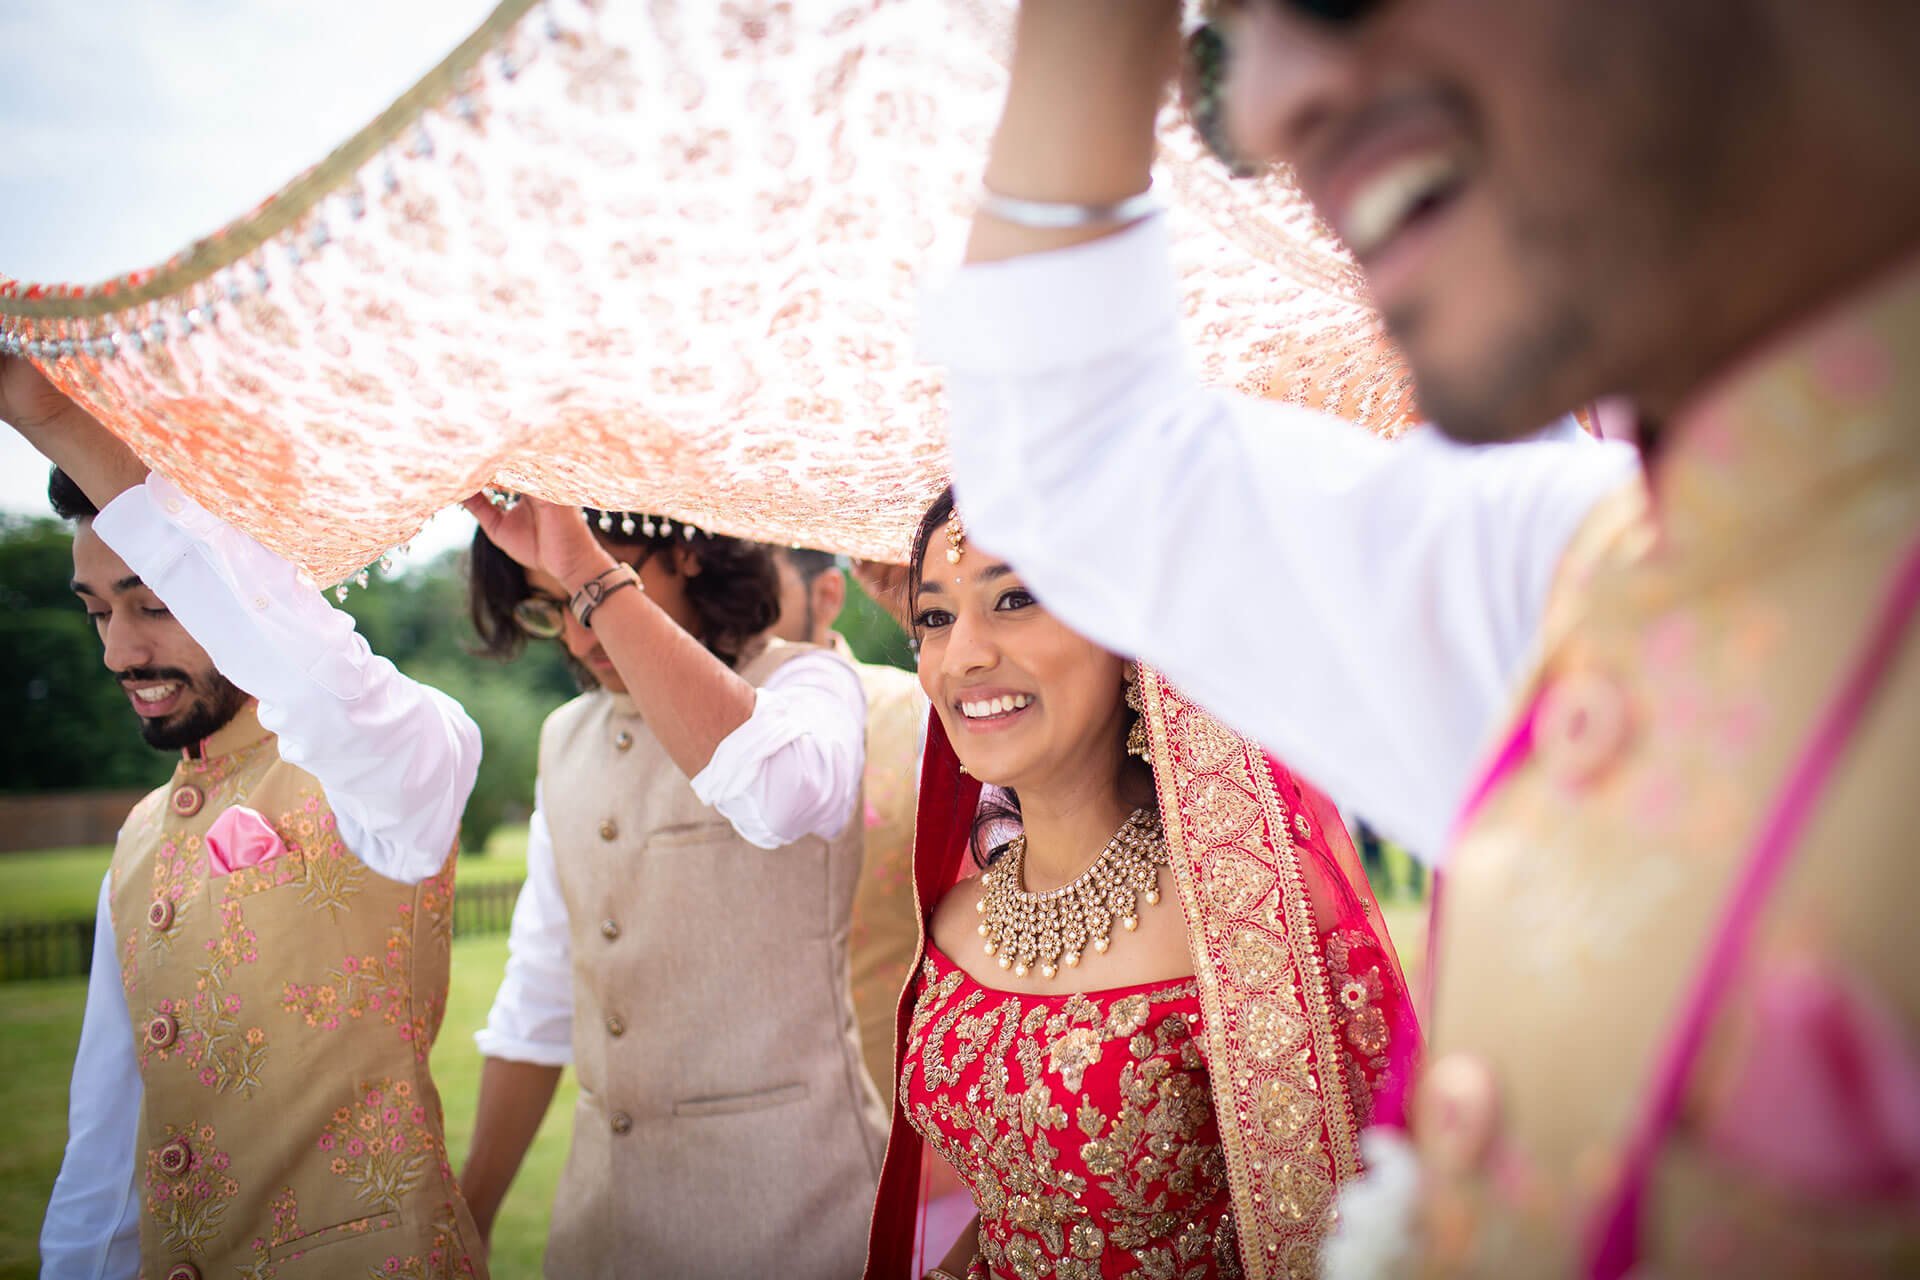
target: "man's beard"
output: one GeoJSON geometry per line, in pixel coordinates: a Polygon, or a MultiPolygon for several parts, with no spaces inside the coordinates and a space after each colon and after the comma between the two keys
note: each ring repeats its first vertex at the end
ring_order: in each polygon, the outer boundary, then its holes
{"type": "Polygon", "coordinates": [[[249,695],[214,670],[197,679],[178,668],[138,667],[115,673],[123,685],[136,683],[177,682],[194,698],[188,706],[167,716],[158,718],[139,717],[140,733],[149,746],[165,751],[183,750],[194,746],[228,724],[247,702],[249,695]]]}

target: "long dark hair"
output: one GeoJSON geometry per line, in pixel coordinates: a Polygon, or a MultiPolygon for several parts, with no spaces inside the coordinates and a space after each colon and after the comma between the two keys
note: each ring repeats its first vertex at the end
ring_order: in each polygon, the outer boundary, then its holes
{"type": "MultiPolygon", "coordinates": [[[[1023,821],[1019,799],[1014,789],[997,787],[984,794],[970,831],[969,844],[974,863],[983,869],[992,865],[1005,851],[1011,839],[1021,829],[1023,821]]],[[[922,518],[913,542],[908,583],[908,613],[917,657],[921,635],[918,611],[915,604],[925,569],[926,559],[933,535],[945,527],[954,514],[956,504],[950,485],[938,495],[922,518]]]]}
{"type": "MultiPolygon", "coordinates": [[[[601,511],[589,507],[585,512],[597,539],[611,549],[642,548],[635,567],[678,546],[688,547],[699,561],[700,572],[686,580],[686,596],[698,619],[697,638],[729,667],[736,665],[746,644],[773,625],[779,610],[778,576],[769,551],[760,543],[698,531],[688,540],[680,530],[644,532],[652,522],[634,523],[629,533],[622,513],[613,513],[611,528],[600,528],[601,511]]],[[[477,529],[468,556],[469,613],[484,656],[505,660],[519,655],[528,638],[514,620],[514,607],[531,593],[525,569],[477,529]]],[[[571,664],[577,677],[590,681],[578,664],[571,664]]]]}

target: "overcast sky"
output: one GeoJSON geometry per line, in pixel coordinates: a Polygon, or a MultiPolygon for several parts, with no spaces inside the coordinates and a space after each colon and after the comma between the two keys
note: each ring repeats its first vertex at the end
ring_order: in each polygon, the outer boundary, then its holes
{"type": "MultiPolygon", "coordinates": [[[[488,0],[49,0],[0,0],[0,274],[35,282],[91,283],[159,262],[246,211],[361,127],[453,48],[494,7],[488,0]]],[[[0,510],[45,514],[45,464],[10,430],[0,429],[0,510]]],[[[443,546],[464,536],[460,518],[440,518],[416,548],[443,546]]]]}

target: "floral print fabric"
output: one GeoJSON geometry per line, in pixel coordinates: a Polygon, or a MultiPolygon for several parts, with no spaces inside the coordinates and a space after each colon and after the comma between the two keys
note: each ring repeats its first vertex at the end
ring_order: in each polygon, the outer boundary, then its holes
{"type": "MultiPolygon", "coordinates": [[[[89,289],[0,283],[0,350],[24,352],[188,494],[327,583],[346,577],[416,531],[429,514],[490,481],[556,499],[672,514],[716,531],[903,561],[917,517],[944,481],[943,382],[912,350],[920,282],[958,259],[986,147],[1003,99],[1010,5],[991,0],[601,4],[507,0],[481,30],[392,111],[291,187],[173,262],[89,289]]],[[[1353,266],[1281,178],[1236,185],[1169,111],[1161,186],[1173,202],[1184,305],[1210,380],[1329,409],[1390,432],[1411,415],[1410,385],[1370,311],[1353,266]]]]}

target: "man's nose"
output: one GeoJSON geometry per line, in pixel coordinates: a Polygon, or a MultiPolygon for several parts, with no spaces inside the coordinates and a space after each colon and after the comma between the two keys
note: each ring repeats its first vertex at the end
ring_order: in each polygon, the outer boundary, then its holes
{"type": "Polygon", "coordinates": [[[122,611],[116,610],[108,619],[103,638],[103,660],[108,669],[116,673],[137,667],[151,665],[153,648],[145,629],[139,622],[122,611]]]}

